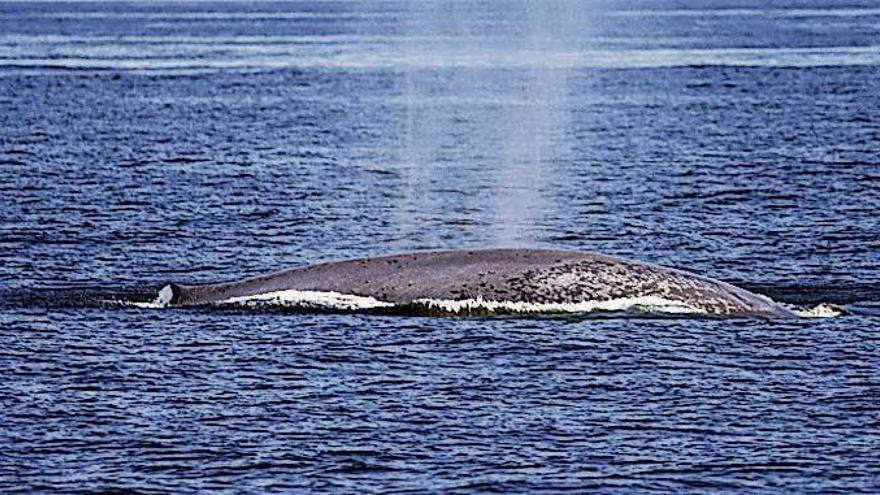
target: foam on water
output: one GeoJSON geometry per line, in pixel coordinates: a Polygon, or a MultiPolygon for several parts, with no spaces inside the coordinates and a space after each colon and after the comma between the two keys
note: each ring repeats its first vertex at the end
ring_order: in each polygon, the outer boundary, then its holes
{"type": "MultiPolygon", "coordinates": [[[[588,300],[572,303],[540,303],[521,301],[498,301],[479,297],[460,300],[424,298],[416,299],[409,303],[400,304],[381,300],[373,297],[327,291],[282,290],[247,296],[234,297],[211,304],[215,306],[335,311],[370,311],[397,308],[406,313],[423,313],[456,315],[581,313],[600,312],[627,312],[660,313],[682,315],[704,315],[709,313],[687,303],[650,295],[619,298],[604,301],[588,300]]],[[[786,306],[801,318],[826,318],[842,316],[846,313],[840,306],[823,303],[809,307],[786,306]]],[[[164,286],[155,299],[149,302],[125,301],[125,305],[147,309],[162,309],[170,306],[173,294],[170,286],[164,286]]],[[[117,304],[121,301],[105,301],[117,304]]]]}
{"type": "Polygon", "coordinates": [[[393,307],[393,303],[382,301],[375,298],[329,291],[312,291],[284,290],[249,296],[235,297],[216,303],[218,305],[269,306],[287,307],[308,309],[310,308],[345,311],[368,310],[378,308],[393,307]]]}
{"type": "Polygon", "coordinates": [[[530,313],[581,313],[599,311],[628,311],[651,312],[678,314],[704,314],[706,312],[682,302],[655,296],[640,296],[636,297],[620,298],[604,301],[583,301],[576,303],[534,303],[519,301],[505,301],[485,300],[481,298],[460,300],[419,299],[413,304],[422,305],[428,308],[455,314],[479,312],[532,314],[530,313]]]}
{"type": "Polygon", "coordinates": [[[792,308],[793,312],[800,317],[805,318],[828,318],[841,316],[846,313],[841,308],[835,305],[823,303],[813,307],[800,309],[796,308],[792,308]]]}
{"type": "Polygon", "coordinates": [[[599,311],[633,311],[678,314],[704,314],[704,311],[684,303],[655,296],[645,296],[621,298],[604,301],[583,301],[576,303],[536,303],[521,301],[499,301],[480,298],[458,300],[423,298],[414,300],[410,303],[398,304],[374,298],[334,292],[286,290],[250,296],[230,298],[214,304],[222,306],[271,307],[305,309],[316,309],[342,311],[366,311],[393,307],[408,308],[442,314],[530,314],[553,313],[581,313],[599,311]]]}

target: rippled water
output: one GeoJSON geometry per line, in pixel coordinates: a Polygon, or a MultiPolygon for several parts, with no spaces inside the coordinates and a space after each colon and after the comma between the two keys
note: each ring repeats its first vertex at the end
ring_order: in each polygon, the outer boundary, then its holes
{"type": "Polygon", "coordinates": [[[880,14],[875,3],[765,2],[344,2],[0,3],[0,440],[0,491],[62,492],[83,489],[159,491],[512,491],[877,493],[880,489],[880,340],[876,331],[880,306],[880,14]],[[590,316],[467,319],[206,309],[161,311],[86,304],[94,295],[147,299],[165,282],[219,281],[315,262],[412,250],[499,246],[546,247],[591,250],[679,267],[732,282],[795,305],[841,304],[845,317],[783,321],[590,316]]]}

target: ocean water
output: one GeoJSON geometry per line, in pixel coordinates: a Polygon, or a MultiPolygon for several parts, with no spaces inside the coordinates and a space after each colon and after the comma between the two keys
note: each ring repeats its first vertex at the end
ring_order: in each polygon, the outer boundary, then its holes
{"type": "Polygon", "coordinates": [[[880,489],[880,12],[875,2],[757,1],[565,2],[490,1],[342,2],[0,2],[0,492],[336,492],[877,493],[880,489]],[[417,250],[498,247],[585,249],[667,265],[722,279],[799,307],[831,304],[844,309],[841,317],[783,320],[701,318],[644,314],[603,314],[446,318],[206,308],[156,310],[95,300],[149,300],[164,283],[230,280],[316,262],[417,250]]]}

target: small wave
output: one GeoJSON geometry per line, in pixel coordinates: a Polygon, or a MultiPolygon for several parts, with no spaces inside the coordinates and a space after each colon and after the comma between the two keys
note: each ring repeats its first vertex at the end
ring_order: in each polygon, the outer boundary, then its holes
{"type": "Polygon", "coordinates": [[[880,283],[872,282],[793,283],[776,283],[768,284],[743,281],[727,281],[742,288],[768,297],[777,302],[801,308],[808,308],[823,305],[831,305],[837,307],[849,307],[855,304],[862,304],[880,300],[880,283]]]}
{"type": "Polygon", "coordinates": [[[609,15],[619,17],[748,17],[785,18],[859,17],[880,15],[880,9],[868,7],[856,7],[834,8],[725,8],[703,9],[650,9],[620,10],[610,11],[609,15]]]}
{"type": "Polygon", "coordinates": [[[187,46],[178,54],[164,45],[70,46],[54,46],[32,46],[18,55],[0,55],[0,68],[3,72],[31,70],[106,71],[127,71],[135,73],[219,72],[321,69],[383,70],[410,69],[569,69],[647,69],[714,66],[735,67],[801,67],[872,66],[880,65],[880,45],[858,46],[711,48],[656,48],[553,50],[498,49],[477,52],[451,47],[445,50],[409,52],[391,44],[380,44],[368,50],[355,46],[328,51],[326,46],[295,44],[284,46],[213,45],[206,47],[187,46]]]}
{"type": "Polygon", "coordinates": [[[825,318],[838,317],[847,313],[839,306],[832,304],[823,303],[813,307],[807,308],[791,308],[794,313],[803,318],[825,318]]]}

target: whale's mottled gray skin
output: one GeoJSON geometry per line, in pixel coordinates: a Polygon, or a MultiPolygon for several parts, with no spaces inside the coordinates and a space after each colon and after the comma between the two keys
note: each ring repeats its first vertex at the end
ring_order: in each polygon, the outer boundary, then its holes
{"type": "Polygon", "coordinates": [[[424,298],[450,300],[477,299],[534,303],[576,303],[586,301],[603,301],[626,297],[657,296],[683,303],[712,314],[775,317],[794,316],[791,312],[767,298],[722,282],[674,269],[586,252],[540,249],[497,249],[424,252],[319,264],[234,282],[191,286],[171,284],[173,295],[170,305],[195,305],[222,301],[232,297],[249,296],[290,289],[305,291],[327,291],[370,297],[383,301],[403,304],[424,298]]]}

